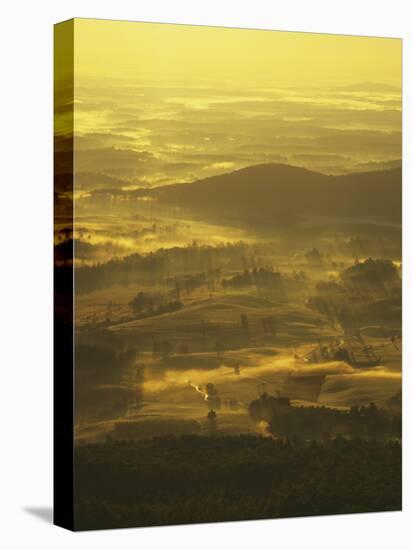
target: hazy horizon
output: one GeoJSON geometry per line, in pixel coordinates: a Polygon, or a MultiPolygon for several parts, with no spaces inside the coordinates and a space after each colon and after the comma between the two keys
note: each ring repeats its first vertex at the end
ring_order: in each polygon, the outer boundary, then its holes
{"type": "Polygon", "coordinates": [[[76,189],[79,195],[88,190],[106,185],[104,178],[112,178],[113,186],[125,189],[192,181],[261,163],[283,163],[299,166],[329,174],[337,174],[378,169],[399,165],[401,157],[401,41],[393,39],[171,25],[76,19],[74,27],[75,41],[74,108],[76,189]]]}

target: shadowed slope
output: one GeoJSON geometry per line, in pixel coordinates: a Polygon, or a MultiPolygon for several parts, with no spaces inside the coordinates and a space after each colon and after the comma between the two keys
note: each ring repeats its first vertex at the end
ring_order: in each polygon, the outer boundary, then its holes
{"type": "Polygon", "coordinates": [[[170,185],[150,190],[142,190],[139,194],[152,196],[160,202],[178,206],[191,211],[194,215],[207,219],[235,222],[267,223],[286,220],[293,216],[302,216],[337,217],[343,219],[373,219],[379,221],[400,222],[401,210],[401,188],[402,174],[400,168],[382,171],[363,173],[356,173],[343,176],[329,176],[302,168],[280,164],[268,164],[248,167],[237,171],[189,183],[170,185]]]}

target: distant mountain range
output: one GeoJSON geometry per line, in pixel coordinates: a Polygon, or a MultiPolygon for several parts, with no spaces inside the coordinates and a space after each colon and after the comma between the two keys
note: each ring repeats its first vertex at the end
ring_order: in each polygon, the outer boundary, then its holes
{"type": "Polygon", "coordinates": [[[273,222],[286,220],[292,217],[316,217],[355,220],[363,219],[401,223],[401,205],[402,173],[401,168],[371,172],[366,172],[337,176],[331,176],[284,164],[266,164],[252,166],[229,173],[187,183],[169,185],[152,189],[139,190],[138,196],[150,196],[165,205],[178,206],[191,212],[198,217],[223,222],[273,222]]]}

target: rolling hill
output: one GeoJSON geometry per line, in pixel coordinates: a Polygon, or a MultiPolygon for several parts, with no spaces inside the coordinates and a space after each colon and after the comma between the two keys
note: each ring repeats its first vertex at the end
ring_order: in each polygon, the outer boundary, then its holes
{"type": "Polygon", "coordinates": [[[180,207],[203,219],[224,222],[235,222],[266,223],[289,220],[293,217],[316,217],[358,221],[364,219],[372,221],[400,223],[401,215],[401,197],[402,175],[401,168],[371,172],[356,173],[340,176],[330,176],[298,167],[281,164],[266,164],[248,167],[240,170],[188,183],[171,185],[139,191],[140,196],[150,196],[161,204],[167,204],[180,207]]]}

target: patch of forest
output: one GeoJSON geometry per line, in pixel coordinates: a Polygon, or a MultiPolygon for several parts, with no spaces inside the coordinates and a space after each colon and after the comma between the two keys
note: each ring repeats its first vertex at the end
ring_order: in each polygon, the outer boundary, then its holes
{"type": "Polygon", "coordinates": [[[76,447],[76,529],[118,528],[123,527],[277,518],[300,516],[401,510],[402,504],[401,481],[401,444],[397,442],[381,442],[372,440],[336,438],[328,442],[305,442],[296,438],[275,439],[249,436],[206,437],[196,436],[172,436],[140,441],[117,441],[76,447]]]}
{"type": "MultiPolygon", "coordinates": [[[[397,407],[393,404],[389,409],[390,402],[397,402],[394,395],[384,408],[377,407],[373,402],[363,406],[353,406],[348,410],[343,410],[322,406],[292,406],[288,397],[273,397],[264,393],[260,398],[251,402],[249,406],[249,413],[254,422],[266,422],[269,433],[283,437],[293,437],[297,436],[306,440],[320,440],[342,435],[353,438],[357,437],[373,439],[394,438],[400,439],[402,435],[401,396],[398,396],[401,405],[397,407]]],[[[288,378],[288,390],[300,392],[302,396],[318,390],[311,387],[311,379],[313,379],[312,386],[323,382],[324,375],[307,377],[297,377],[293,383],[288,378]]]]}
{"type": "MultiPolygon", "coordinates": [[[[233,244],[229,243],[217,246],[199,246],[195,244],[185,247],[175,247],[167,249],[162,249],[143,255],[137,253],[120,259],[114,259],[107,262],[91,266],[82,266],[75,269],[76,290],[80,293],[84,293],[118,284],[124,285],[133,284],[139,281],[143,281],[148,284],[155,285],[168,279],[175,283],[176,274],[190,274],[204,272],[212,279],[216,277],[217,270],[222,267],[237,269],[241,267],[245,261],[245,255],[251,253],[249,246],[241,242],[233,244]]],[[[64,265],[56,268],[60,277],[71,268],[64,265]]],[[[191,289],[191,282],[185,279],[181,283],[191,289]]]]}

